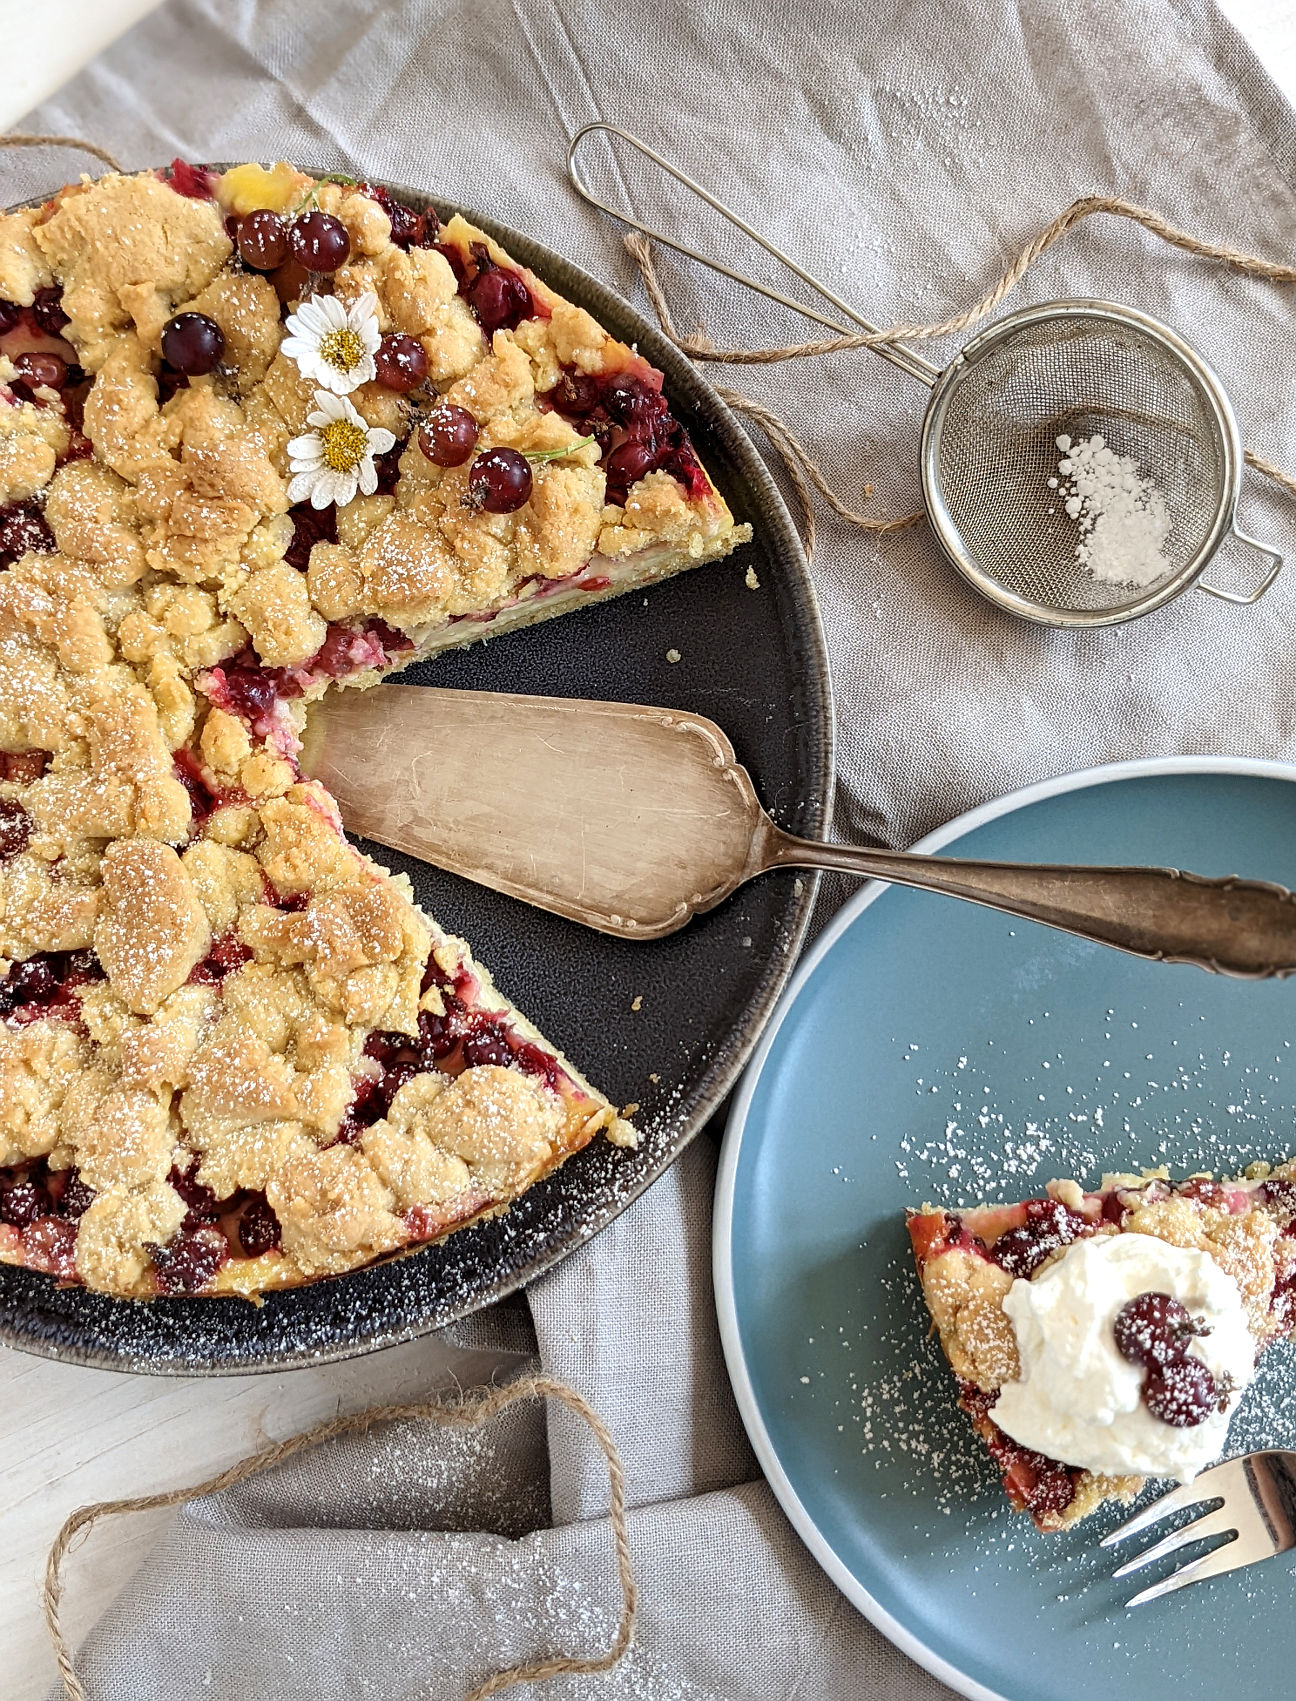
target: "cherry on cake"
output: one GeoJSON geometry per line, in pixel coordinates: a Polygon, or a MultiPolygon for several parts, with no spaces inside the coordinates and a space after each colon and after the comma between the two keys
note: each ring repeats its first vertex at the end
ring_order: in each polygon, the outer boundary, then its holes
{"type": "Polygon", "coordinates": [[[705,472],[652,367],[467,222],[404,206],[382,187],[250,164],[221,173],[176,162],[170,169],[71,184],[41,206],[0,215],[0,1259],[117,1296],[258,1294],[363,1267],[499,1211],[595,1136],[633,1145],[635,1131],[494,987],[467,947],[418,910],[408,887],[348,844],[330,796],[297,765],[305,703],[336,685],[366,686],[419,657],[538,621],[726,555],[748,538],[705,472]]]}
{"type": "Polygon", "coordinates": [[[1241,1179],[1221,1181],[1200,1174],[1174,1184],[1164,1172],[1106,1177],[1097,1191],[1084,1192],[1075,1180],[1051,1182],[1043,1198],[953,1212],[928,1207],[908,1213],[907,1223],[926,1303],[958,1385],[958,1401],[999,1468],[1010,1503],[1046,1532],[1070,1527],[1109,1500],[1130,1502],[1150,1476],[1188,1481],[1222,1454],[1232,1414],[1244,1396],[1260,1351],[1296,1326],[1296,1161],[1274,1170],[1258,1163],[1241,1179]]]}

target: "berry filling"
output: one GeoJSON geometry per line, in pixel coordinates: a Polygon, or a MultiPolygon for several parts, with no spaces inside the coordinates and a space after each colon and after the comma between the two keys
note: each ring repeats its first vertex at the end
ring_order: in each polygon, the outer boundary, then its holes
{"type": "Polygon", "coordinates": [[[998,1398],[998,1391],[987,1393],[972,1383],[959,1380],[959,1404],[970,1418],[1001,1472],[1005,1491],[1014,1509],[1028,1511],[1037,1522],[1048,1516],[1062,1513],[1074,1499],[1078,1473],[1061,1463],[1015,1442],[1001,1430],[989,1414],[998,1398]]]}
{"type": "Polygon", "coordinates": [[[358,192],[379,203],[391,222],[391,240],[396,246],[407,250],[413,246],[425,246],[429,236],[435,236],[438,230],[438,217],[431,207],[423,215],[396,199],[385,187],[364,182],[358,185],[358,192]]]}
{"type": "Polygon", "coordinates": [[[176,776],[189,794],[194,828],[199,831],[214,812],[225,806],[246,801],[246,795],[239,787],[219,786],[208,777],[208,772],[192,750],[185,748],[173,752],[173,765],[176,776]]]}
{"type": "Polygon", "coordinates": [[[51,753],[43,750],[30,750],[22,752],[0,752],[0,781],[24,785],[33,783],[45,773],[51,759],[51,753]]]}
{"type": "Polygon", "coordinates": [[[165,1246],[149,1242],[144,1245],[153,1263],[157,1288],[163,1295],[180,1295],[196,1293],[206,1286],[219,1268],[230,1259],[230,1243],[218,1227],[208,1223],[191,1230],[183,1229],[165,1246]]]}
{"type": "Polygon", "coordinates": [[[300,666],[289,668],[265,668],[250,648],[199,677],[198,685],[214,705],[247,721],[258,737],[270,738],[284,730],[278,721],[282,704],[300,697],[318,683],[392,665],[393,659],[413,649],[412,639],[375,618],[360,628],[333,622],[319,651],[300,666]]]}
{"type": "Polygon", "coordinates": [[[218,985],[231,973],[253,958],[254,953],[250,948],[242,944],[232,932],[214,942],[207,956],[194,967],[188,978],[188,985],[218,985]]]}
{"type": "Polygon", "coordinates": [[[215,193],[220,174],[212,171],[205,167],[190,164],[177,157],[168,168],[157,173],[158,177],[177,193],[187,198],[202,200],[211,200],[215,198],[215,193]]]}
{"type": "Polygon", "coordinates": [[[14,964],[0,983],[0,1015],[20,1025],[46,1017],[75,1021],[79,1019],[78,989],[89,983],[103,978],[103,971],[92,950],[39,954],[14,964]]]}
{"type": "Polygon", "coordinates": [[[458,293],[468,304],[488,337],[498,329],[514,330],[525,319],[550,317],[549,309],[533,294],[520,273],[493,260],[485,243],[472,241],[467,254],[453,244],[431,244],[448,262],[455,274],[458,293]]]}
{"type": "Polygon", "coordinates": [[[568,367],[556,387],[536,397],[538,407],[559,412],[581,435],[594,435],[600,446],[607,483],[607,501],[623,506],[632,486],[653,471],[666,471],[695,499],[705,496],[710,487],[684,428],[674,417],[661,388],[662,376],[644,362],[639,368],[594,376],[568,367]]]}
{"type": "Polygon", "coordinates": [[[989,1249],[989,1258],[1015,1278],[1028,1277],[1054,1252],[1093,1232],[1093,1223],[1052,1198],[1028,1200],[1025,1204],[1026,1220],[998,1237],[989,1249]]]}
{"type": "Polygon", "coordinates": [[[386,1115],[399,1089],[416,1076],[433,1070],[456,1076],[466,1068],[490,1065],[515,1068],[542,1079],[551,1090],[558,1091],[567,1077],[555,1056],[517,1032],[506,1017],[475,1006],[479,983],[463,969],[451,978],[430,956],[421,989],[425,992],[434,984],[440,991],[444,1013],[420,1012],[416,1036],[376,1030],[367,1037],[362,1051],[375,1068],[354,1078],[355,1095],[346,1113],[337,1138],[342,1143],[354,1144],[365,1129],[386,1115]]]}
{"type": "Polygon", "coordinates": [[[56,547],[55,539],[40,508],[31,502],[9,504],[0,508],[0,569],[7,569],[29,552],[53,552],[56,547]]]}

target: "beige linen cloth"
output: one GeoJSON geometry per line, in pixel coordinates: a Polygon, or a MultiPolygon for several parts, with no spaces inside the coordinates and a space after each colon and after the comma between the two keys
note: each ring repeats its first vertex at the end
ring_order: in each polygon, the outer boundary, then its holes
{"type": "MultiPolygon", "coordinates": [[[[618,232],[575,200],[563,177],[567,136],[600,116],[623,124],[676,158],[877,319],[936,319],[973,301],[1019,245],[1074,197],[1099,190],[1147,203],[1184,228],[1287,260],[1296,246],[1296,128],[1247,48],[1205,0],[691,0],[453,0],[392,6],[373,0],[170,0],[25,121],[22,128],[92,136],[129,163],[279,156],[418,183],[534,233],[643,302],[618,232]]],[[[91,1701],[450,1701],[493,1668],[555,1648],[592,1654],[609,1641],[618,1609],[601,1460],[567,1416],[535,1413],[466,1439],[407,1429],[335,1445],[238,1491],[189,1507],[82,1651],[91,1701]]],[[[544,1694],[719,1701],[923,1701],[949,1692],[883,1643],[809,1561],[758,1475],[729,1394],[714,1327],[708,1256],[713,1147],[703,1140],[611,1229],[512,1306],[477,1321],[473,1340],[528,1355],[584,1392],[609,1422],[626,1458],[642,1609],[635,1652],[610,1676],[551,1682],[544,1694]]],[[[815,570],[831,649],[840,727],[838,832],[903,843],[958,811],[1018,784],[1092,762],[1170,752],[1226,751],[1296,758],[1292,655],[1296,578],[1247,611],[1192,593],[1150,620],[1086,636],[1014,624],[984,605],[946,568],[922,527],[876,543],[826,520],[815,570]]],[[[1296,467],[1296,300],[1170,249],[1128,226],[1094,219],[1032,272],[1017,299],[1093,294],[1130,302],[1186,330],[1225,376],[1252,448],[1296,467]]],[[[870,480],[879,514],[916,507],[915,447],[922,392],[867,352],[736,374],[739,385],[783,414],[857,506],[870,480]]],[[[749,345],[801,339],[803,322],[666,256],[661,271],[681,325],[749,345]]],[[[9,200],[80,169],[79,159],[23,156],[6,163],[9,200]]],[[[1296,551],[1291,509],[1252,486],[1243,503],[1252,530],[1296,551]]],[[[625,173],[637,206],[660,212],[654,188],[625,173]]],[[[690,214],[691,235],[739,253],[690,214]]],[[[1245,583],[1253,561],[1219,566],[1245,583]]]]}

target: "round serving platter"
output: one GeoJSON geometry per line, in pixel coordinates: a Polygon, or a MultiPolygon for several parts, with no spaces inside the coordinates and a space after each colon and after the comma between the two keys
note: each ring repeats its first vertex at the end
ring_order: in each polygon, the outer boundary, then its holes
{"type": "MultiPolygon", "coordinates": [[[[422,1335],[508,1295],[603,1228],[669,1165],[722,1101],[752,1050],[795,962],[809,917],[814,881],[790,873],[767,876],[669,939],[640,944],[605,937],[378,846],[365,846],[382,864],[408,873],[420,904],[452,932],[462,933],[508,995],[618,1105],[633,1103],[642,1144],[631,1153],[597,1141],[524,1196],[508,1213],[403,1259],[250,1304],[237,1300],[116,1301],[78,1289],[57,1290],[47,1276],[0,1266],[0,1341],[45,1356],[153,1374],[229,1374],[342,1359],[422,1335]]],[[[738,520],[752,523],[754,540],[728,559],[658,585],[410,668],[401,683],[652,703],[701,713],[722,724],[778,823],[798,835],[824,836],[829,816],[833,731],[828,669],[816,600],[803,548],[768,470],[734,416],[679,351],[614,292],[532,238],[423,192],[387,185],[406,204],[463,213],[556,290],[585,308],[663,371],[673,406],[738,520]]]]}
{"type": "MultiPolygon", "coordinates": [[[[905,1206],[1005,1201],[1039,1194],[1050,1177],[1157,1167],[1234,1173],[1251,1161],[1296,1155],[1296,982],[1247,982],[1142,960],[966,904],[874,883],[848,903],[816,942],[769,1026],[730,1111],[717,1189],[714,1246],[716,1294],[725,1353],[745,1425],[775,1493],[811,1552],[849,1599],[907,1654],[974,1701],[1087,1701],[1106,1694],[1148,1701],[1249,1701],[1290,1692],[1296,1652],[1289,1555],[1125,1612],[1124,1601],[1182,1561],[1180,1554],[1120,1583],[1098,1538],[1128,1514],[1111,1506],[1070,1531],[1046,1536],[1009,1511],[992,1464],[955,1403],[954,1379],[930,1331],[904,1226],[905,1206]]],[[[1171,864],[1214,875],[1237,873],[1296,886],[1296,767],[1255,760],[1183,757],[1112,765],[1032,786],[959,818],[916,847],[989,860],[1171,864]]],[[[1296,1347],[1270,1347],[1233,1423],[1229,1451],[1296,1444],[1296,1347]]]]}

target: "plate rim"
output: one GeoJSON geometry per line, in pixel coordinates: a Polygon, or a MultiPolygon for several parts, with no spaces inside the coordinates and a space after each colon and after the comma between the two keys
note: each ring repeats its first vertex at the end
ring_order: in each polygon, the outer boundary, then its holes
{"type": "MultiPolygon", "coordinates": [[[[580,304],[599,316],[612,311],[633,325],[633,341],[719,439],[728,467],[751,487],[760,509],[758,517],[794,589],[800,619],[797,630],[805,687],[813,702],[803,804],[810,834],[829,834],[834,800],[836,726],[829,657],[814,575],[802,539],[768,463],[749,432],[700,369],[619,291],[543,240],[430,190],[376,174],[364,178],[418,208],[434,206],[448,215],[457,212],[503,246],[560,294],[572,296],[572,280],[579,282],[580,304]]],[[[184,1377],[266,1374],[343,1362],[427,1336],[510,1297],[601,1233],[673,1164],[724,1102],[745,1069],[795,970],[810,922],[819,882],[818,874],[808,871],[787,906],[787,948],[766,985],[728,1029],[726,1040],[699,1072],[702,1078],[683,1108],[662,1159],[631,1187],[615,1190],[587,1227],[536,1257],[523,1272],[509,1272],[486,1282],[466,1303],[441,1308],[397,1329],[320,1347],[306,1343],[249,1358],[212,1354],[187,1358],[128,1350],[117,1352],[93,1342],[70,1344],[33,1335],[0,1308],[0,1345],[46,1359],[133,1374],[184,1377]]],[[[39,195],[13,205],[40,205],[49,196],[39,195]]],[[[368,1266],[337,1279],[364,1279],[368,1266]]],[[[224,169],[230,162],[212,162],[212,169],[224,169]]]]}
{"type": "MultiPolygon", "coordinates": [[[[819,1528],[788,1477],[764,1421],[742,1348],[732,1268],[734,1197],[739,1159],[748,1113],[773,1044],[798,997],[835,944],[893,882],[870,881],[837,912],[800,963],[784,991],[745,1070],[730,1109],[719,1158],[712,1219],[712,1275],[721,1346],[740,1417],[766,1479],[800,1540],[841,1593],[895,1646],[925,1670],[971,1701],[1025,1701],[980,1683],[932,1649],[874,1597],[840,1557],[819,1528]]],[[[918,854],[931,854],[982,825],[1049,798],[1124,780],[1179,774],[1228,774],[1296,782],[1296,764],[1265,758],[1218,755],[1171,755],[1095,765],[1027,784],[972,808],[932,830],[910,848],[918,854]]]]}

